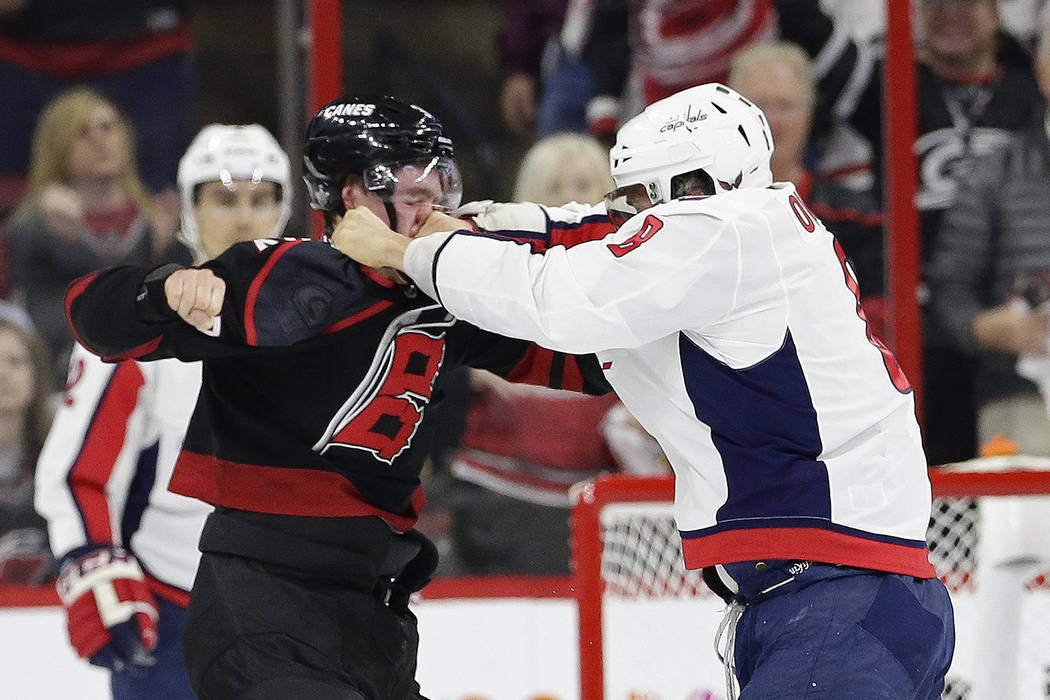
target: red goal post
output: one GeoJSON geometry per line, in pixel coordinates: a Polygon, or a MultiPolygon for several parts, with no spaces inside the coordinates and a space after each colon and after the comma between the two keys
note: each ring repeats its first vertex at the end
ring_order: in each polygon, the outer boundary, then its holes
{"type": "MultiPolygon", "coordinates": [[[[723,604],[706,589],[698,572],[682,568],[679,537],[670,512],[675,490],[673,477],[634,477],[614,475],[583,483],[576,489],[573,513],[574,586],[579,608],[581,700],[720,697],[722,678],[714,655],[712,634],[687,638],[667,628],[668,619],[672,624],[702,608],[700,625],[689,623],[685,635],[693,635],[700,626],[710,632],[717,624],[723,604]],[[680,666],[684,670],[677,686],[670,680],[662,687],[652,678],[674,676],[680,666]],[[637,659],[639,645],[647,652],[660,648],[653,660],[637,659]],[[623,646],[625,636],[635,649],[621,653],[609,645],[623,646]],[[643,628],[650,616],[658,620],[647,636],[643,628]],[[668,656],[669,668],[657,671],[652,665],[661,662],[668,656]],[[681,654],[686,646],[692,654],[675,661],[675,653],[681,654]],[[615,603],[614,620],[610,620],[609,604],[615,603]],[[632,666],[638,666],[636,678],[631,680],[632,666]]],[[[1050,494],[1050,459],[1011,456],[982,458],[934,469],[930,473],[935,498],[930,530],[931,559],[954,596],[959,634],[956,658],[979,656],[973,649],[976,641],[966,636],[975,623],[973,598],[977,545],[980,535],[977,504],[988,498],[1050,494]]],[[[1025,588],[1039,588],[1040,629],[1050,628],[1050,589],[1044,568],[1025,588]]],[[[963,669],[943,697],[961,700],[970,697],[971,670],[963,669]]],[[[1043,683],[1050,682],[1050,653],[1032,659],[1033,671],[1043,683]]],[[[1043,534],[1050,549],[1049,532],[1043,534]]]]}

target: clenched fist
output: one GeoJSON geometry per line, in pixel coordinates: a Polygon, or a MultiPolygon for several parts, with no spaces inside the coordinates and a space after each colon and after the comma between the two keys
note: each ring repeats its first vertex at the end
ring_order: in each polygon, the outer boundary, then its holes
{"type": "Polygon", "coordinates": [[[225,291],[225,282],[208,269],[189,269],[177,270],[165,280],[164,289],[168,305],[186,322],[203,332],[211,330],[214,326],[215,320],[221,313],[225,291]]]}
{"type": "Polygon", "coordinates": [[[372,211],[362,206],[348,210],[335,228],[332,237],[332,246],[349,257],[366,266],[376,268],[391,268],[402,271],[404,252],[410,239],[393,231],[372,211]]]}
{"type": "Polygon", "coordinates": [[[460,230],[468,230],[474,228],[473,224],[467,220],[456,218],[440,211],[433,211],[420,228],[416,238],[421,237],[440,232],[446,232],[460,230]]]}

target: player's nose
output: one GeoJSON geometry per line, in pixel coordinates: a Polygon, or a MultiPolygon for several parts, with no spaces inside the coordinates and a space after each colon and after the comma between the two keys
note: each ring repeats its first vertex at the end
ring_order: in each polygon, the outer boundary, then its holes
{"type": "Polygon", "coordinates": [[[429,202],[415,206],[412,219],[411,229],[409,233],[410,237],[415,237],[424,223],[434,211],[433,203],[429,202]]]}

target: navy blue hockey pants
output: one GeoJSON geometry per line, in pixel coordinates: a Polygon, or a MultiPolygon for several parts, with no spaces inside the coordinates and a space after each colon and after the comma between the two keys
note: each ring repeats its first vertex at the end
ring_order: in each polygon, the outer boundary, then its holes
{"type": "Polygon", "coordinates": [[[805,699],[810,700],[906,700],[939,700],[955,643],[953,611],[947,590],[938,578],[928,579],[818,563],[776,560],[729,564],[724,567],[740,588],[735,600],[747,604],[736,626],[735,663],[741,700],[805,699]]]}

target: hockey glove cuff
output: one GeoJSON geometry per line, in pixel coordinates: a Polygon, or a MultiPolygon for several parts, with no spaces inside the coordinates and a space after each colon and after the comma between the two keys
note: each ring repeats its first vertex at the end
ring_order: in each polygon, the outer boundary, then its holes
{"type": "Polygon", "coordinates": [[[69,638],[78,655],[89,660],[93,664],[106,667],[118,672],[140,670],[157,663],[151,652],[156,648],[158,612],[156,601],[146,584],[141,568],[131,553],[120,547],[105,547],[90,552],[67,562],[62,568],[56,587],[67,613],[69,638]]]}

